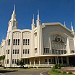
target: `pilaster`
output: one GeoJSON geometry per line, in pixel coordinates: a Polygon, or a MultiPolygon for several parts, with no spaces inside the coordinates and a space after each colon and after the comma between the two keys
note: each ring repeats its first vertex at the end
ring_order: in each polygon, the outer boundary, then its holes
{"type": "Polygon", "coordinates": [[[67,47],[66,45],[67,54],[70,54],[70,50],[69,41],[69,37],[67,35],[67,47]]]}

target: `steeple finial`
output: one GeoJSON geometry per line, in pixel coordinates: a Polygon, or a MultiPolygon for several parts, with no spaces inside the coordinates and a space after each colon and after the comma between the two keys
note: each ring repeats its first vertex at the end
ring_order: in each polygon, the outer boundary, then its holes
{"type": "Polygon", "coordinates": [[[73,28],[72,21],[71,24],[71,30],[74,31],[73,28]]]}
{"type": "Polygon", "coordinates": [[[64,26],[66,26],[65,21],[64,22],[64,26]]]}
{"type": "Polygon", "coordinates": [[[74,35],[74,29],[71,21],[71,29],[74,35]]]}
{"type": "Polygon", "coordinates": [[[34,13],[33,15],[32,24],[34,24],[34,13]]]}
{"type": "Polygon", "coordinates": [[[16,20],[16,16],[15,9],[15,3],[14,5],[14,9],[11,17],[12,21],[13,19],[16,20]]]}
{"type": "Polygon", "coordinates": [[[14,5],[14,13],[15,11],[15,3],[14,5]]]}
{"type": "Polygon", "coordinates": [[[40,20],[39,15],[39,9],[38,11],[37,20],[40,20]]]}
{"type": "Polygon", "coordinates": [[[15,14],[15,3],[14,6],[13,14],[15,14]]]}

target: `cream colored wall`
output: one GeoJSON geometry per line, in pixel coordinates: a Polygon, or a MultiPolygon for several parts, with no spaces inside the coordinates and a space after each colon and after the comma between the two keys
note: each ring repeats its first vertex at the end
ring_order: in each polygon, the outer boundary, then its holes
{"type": "Polygon", "coordinates": [[[20,31],[17,31],[13,32],[13,36],[12,34],[13,38],[11,39],[20,39],[20,44],[18,45],[12,45],[13,47],[12,46],[12,51],[13,53],[13,49],[19,49],[19,52],[20,54],[16,54],[12,54],[12,59],[20,59],[22,57],[20,55],[21,53],[21,32],[20,31]]]}
{"type": "MultiPolygon", "coordinates": [[[[38,28],[37,27],[33,30],[25,29],[23,30],[15,29],[9,33],[7,35],[5,42],[3,42],[1,46],[4,46],[1,48],[2,52],[0,53],[5,54],[3,52],[5,51],[6,58],[5,61],[7,58],[10,59],[10,63],[13,58],[14,59],[27,58],[38,56],[41,55],[43,55],[43,49],[46,48],[50,48],[51,50],[50,46],[51,48],[50,43],[51,45],[52,35],[59,34],[63,37],[65,37],[66,38],[66,42],[65,40],[67,46],[66,49],[66,51],[67,49],[69,54],[70,50],[74,49],[73,45],[75,44],[73,44],[74,42],[72,44],[72,41],[70,41],[69,40],[74,38],[70,31],[67,30],[59,25],[48,25],[46,26],[42,26],[38,27],[38,28]],[[21,51],[19,53],[21,54],[12,54],[12,56],[10,51],[10,54],[6,54],[6,50],[8,50],[8,48],[11,52],[13,49],[18,49],[21,51]],[[27,46],[23,45],[23,39],[30,39],[30,45],[27,46]],[[12,45],[13,41],[13,39],[20,39],[20,45],[12,45]],[[23,54],[23,49],[30,49],[30,53],[29,51],[30,54],[23,54]],[[10,39],[11,40],[11,44],[9,47],[7,44],[7,40],[10,39]],[[37,48],[37,53],[35,53],[35,48],[37,48]],[[43,43],[40,43],[40,40],[44,40],[42,41],[41,42],[43,43]],[[67,43],[67,38],[68,36],[68,41],[67,43]],[[43,28],[41,29],[43,30],[40,30],[41,28],[41,27],[43,28]],[[39,28],[40,28],[38,31],[37,29],[39,28]],[[69,45],[68,42],[70,43],[69,45]]],[[[41,62],[41,64],[47,64],[43,61],[45,61],[45,58],[50,59],[46,57],[42,58],[44,57],[40,58],[41,62]]],[[[34,63],[34,59],[35,58],[31,59],[31,62],[34,63]]],[[[10,66],[11,63],[7,64],[6,66],[10,66]]],[[[47,55],[46,53],[45,55],[47,55]]],[[[37,60],[39,60],[38,58],[37,60]]]]}
{"type": "MultiPolygon", "coordinates": [[[[70,31],[67,30],[59,25],[49,25],[45,26],[42,30],[43,36],[43,45],[44,47],[42,48],[50,48],[50,46],[49,37],[51,40],[51,36],[54,34],[58,34],[62,36],[63,37],[65,37],[66,41],[65,39],[66,44],[65,42],[66,46],[66,50],[69,51],[66,53],[69,53],[71,48],[71,47],[74,48],[74,45],[72,43],[73,46],[69,46],[67,40],[68,42],[69,41],[69,37],[73,39],[74,38],[70,31]],[[68,40],[67,39],[68,36],[68,40]]],[[[70,43],[71,43],[71,42],[70,41],[70,43]]]]}
{"type": "Polygon", "coordinates": [[[31,52],[31,32],[29,31],[23,31],[22,34],[22,40],[25,39],[30,39],[29,45],[23,45],[22,43],[22,57],[29,57],[31,52]],[[23,49],[29,49],[29,54],[23,54],[23,49]]]}

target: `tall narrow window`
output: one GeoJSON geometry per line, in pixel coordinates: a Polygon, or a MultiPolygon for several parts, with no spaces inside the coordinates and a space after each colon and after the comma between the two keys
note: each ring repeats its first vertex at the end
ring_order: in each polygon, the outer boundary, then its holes
{"type": "Polygon", "coordinates": [[[24,45],[27,45],[27,39],[25,40],[26,42],[25,41],[26,44],[24,45]]]}
{"type": "Polygon", "coordinates": [[[14,64],[14,59],[12,59],[12,64],[14,64]]]}
{"type": "Polygon", "coordinates": [[[29,41],[30,41],[28,38],[28,44],[29,46],[29,41]]]}
{"type": "Polygon", "coordinates": [[[15,39],[13,39],[13,45],[15,45],[15,39]]]}
{"type": "Polygon", "coordinates": [[[10,45],[10,39],[8,39],[8,45],[10,45]]]}
{"type": "Polygon", "coordinates": [[[6,54],[9,54],[9,50],[6,50],[6,54]]]}
{"type": "Polygon", "coordinates": [[[9,64],[9,59],[7,59],[7,64],[9,64]]]}
{"type": "Polygon", "coordinates": [[[49,48],[44,48],[44,53],[49,53],[49,48]]]}
{"type": "Polygon", "coordinates": [[[20,39],[18,39],[18,46],[20,42],[20,39]]]}
{"type": "Polygon", "coordinates": [[[16,40],[16,46],[17,44],[17,38],[16,40]]]}
{"type": "Polygon", "coordinates": [[[25,54],[27,54],[27,49],[25,49],[25,54]]]}
{"type": "Polygon", "coordinates": [[[25,39],[23,39],[23,45],[25,45],[25,39]]]}
{"type": "Polygon", "coordinates": [[[23,55],[24,53],[24,48],[23,50],[23,55]]]}
{"type": "Polygon", "coordinates": [[[28,55],[29,53],[29,48],[28,50],[28,55]]]}
{"type": "Polygon", "coordinates": [[[17,54],[19,54],[19,48],[17,51],[17,54]]]}
{"type": "Polygon", "coordinates": [[[15,48],[15,54],[17,54],[17,50],[15,48]]]}
{"type": "Polygon", "coordinates": [[[16,54],[14,52],[14,48],[13,50],[13,54],[16,54]]]}
{"type": "Polygon", "coordinates": [[[17,63],[17,59],[15,59],[15,65],[17,63]]]}
{"type": "Polygon", "coordinates": [[[9,49],[7,53],[9,54],[9,49]]]}

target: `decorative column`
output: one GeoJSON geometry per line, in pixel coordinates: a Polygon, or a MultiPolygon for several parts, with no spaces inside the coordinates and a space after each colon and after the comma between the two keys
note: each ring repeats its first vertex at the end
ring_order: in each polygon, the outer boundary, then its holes
{"type": "Polygon", "coordinates": [[[40,64],[40,57],[39,59],[39,66],[40,64]]]}
{"type": "MultiPolygon", "coordinates": [[[[10,37],[11,40],[10,45],[10,49],[11,47],[10,52],[10,59],[9,62],[11,68],[12,66],[12,55],[13,43],[12,44],[13,40],[13,32],[11,32],[10,37]]],[[[8,37],[8,39],[9,39],[9,38],[8,37]]]]}
{"type": "Polygon", "coordinates": [[[63,65],[63,57],[61,57],[61,62],[63,65]]]}
{"type": "Polygon", "coordinates": [[[30,60],[30,67],[31,65],[31,58],[30,60]]]}
{"type": "Polygon", "coordinates": [[[52,51],[51,46],[51,39],[49,35],[49,47],[51,55],[52,53],[52,52],[51,49],[52,51]]]}
{"type": "Polygon", "coordinates": [[[57,57],[55,57],[55,61],[57,65],[57,57]]]}
{"type": "Polygon", "coordinates": [[[49,66],[49,58],[46,60],[48,61],[47,63],[49,66]]]}
{"type": "Polygon", "coordinates": [[[69,64],[69,57],[67,55],[66,59],[68,66],[69,64]]]}
{"type": "Polygon", "coordinates": [[[57,57],[57,62],[59,65],[59,57],[57,57]]]}
{"type": "Polygon", "coordinates": [[[75,51],[75,35],[73,39],[74,43],[74,53],[75,51]]]}
{"type": "Polygon", "coordinates": [[[70,50],[69,43],[69,37],[67,35],[67,44],[66,49],[68,54],[70,54],[70,50]]]}
{"type": "Polygon", "coordinates": [[[34,67],[35,65],[35,57],[34,59],[34,67]]]}

